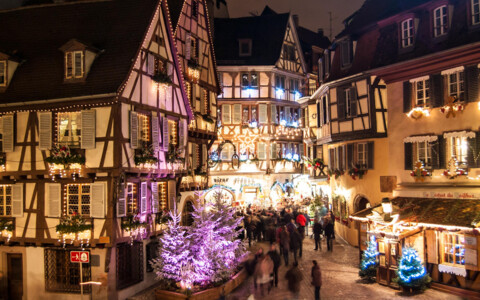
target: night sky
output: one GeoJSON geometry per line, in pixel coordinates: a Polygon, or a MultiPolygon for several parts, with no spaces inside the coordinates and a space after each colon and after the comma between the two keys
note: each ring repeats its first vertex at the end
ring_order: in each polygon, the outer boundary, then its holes
{"type": "Polygon", "coordinates": [[[292,14],[298,14],[300,19],[300,26],[316,31],[319,28],[323,28],[326,36],[329,36],[329,16],[328,12],[332,11],[332,19],[333,37],[343,29],[343,20],[349,16],[363,4],[364,0],[226,0],[229,12],[231,18],[246,16],[250,15],[250,12],[257,14],[261,13],[266,4],[278,13],[292,12],[292,14]]]}

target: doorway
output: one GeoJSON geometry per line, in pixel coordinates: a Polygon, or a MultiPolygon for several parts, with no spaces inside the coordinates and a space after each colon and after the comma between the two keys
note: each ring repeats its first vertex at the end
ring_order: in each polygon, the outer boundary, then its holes
{"type": "Polygon", "coordinates": [[[194,205],[192,201],[191,200],[187,200],[184,207],[182,214],[182,222],[183,226],[191,226],[193,223],[193,219],[192,214],[194,211],[194,205]]]}
{"type": "Polygon", "coordinates": [[[364,197],[360,197],[356,200],[355,207],[355,212],[358,212],[370,207],[370,202],[364,197]]]}
{"type": "Polygon", "coordinates": [[[21,300],[23,296],[23,271],[22,254],[7,254],[7,279],[8,283],[7,289],[8,299],[15,300],[21,300]]]}

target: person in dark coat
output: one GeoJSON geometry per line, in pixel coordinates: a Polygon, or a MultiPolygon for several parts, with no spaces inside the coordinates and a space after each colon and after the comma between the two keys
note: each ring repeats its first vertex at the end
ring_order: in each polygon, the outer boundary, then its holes
{"type": "Polygon", "coordinates": [[[270,247],[270,251],[267,253],[270,257],[273,263],[273,279],[271,284],[272,288],[273,286],[277,287],[278,285],[278,270],[281,263],[281,257],[276,248],[274,244],[273,243],[270,247]]]}
{"type": "Polygon", "coordinates": [[[321,272],[320,267],[315,259],[314,261],[313,259],[313,265],[311,270],[312,284],[314,286],[315,290],[315,300],[320,300],[320,291],[322,284],[321,272]]]}
{"type": "Polygon", "coordinates": [[[297,262],[297,254],[299,249],[301,248],[302,240],[301,234],[299,233],[297,229],[296,229],[290,233],[290,249],[293,253],[294,257],[294,261],[297,262]]]}
{"type": "Polygon", "coordinates": [[[318,219],[315,219],[315,222],[313,226],[313,231],[315,243],[315,249],[313,250],[318,250],[319,247],[321,250],[321,235],[323,231],[323,228],[321,224],[318,219]]]}
{"type": "Polygon", "coordinates": [[[288,266],[289,260],[288,253],[289,255],[290,245],[290,235],[287,229],[286,230],[286,226],[283,226],[282,230],[280,233],[280,243],[282,248],[285,264],[287,266],[288,266]]]}
{"type": "Polygon", "coordinates": [[[310,215],[309,217],[307,210],[306,212],[305,210],[304,215],[304,216],[306,220],[305,231],[306,229],[306,235],[308,238],[309,234],[308,229],[310,225],[311,221],[310,215]]]}
{"type": "Polygon", "coordinates": [[[327,219],[325,229],[325,233],[327,240],[327,250],[329,251],[333,251],[333,247],[334,231],[334,227],[333,222],[335,222],[331,219],[327,219]]]}
{"type": "Polygon", "coordinates": [[[249,245],[250,248],[251,246],[251,244],[255,230],[256,230],[256,226],[251,216],[248,216],[245,223],[249,245]]]}
{"type": "Polygon", "coordinates": [[[300,283],[303,279],[303,275],[299,269],[298,268],[298,263],[294,262],[292,266],[287,272],[285,276],[288,282],[288,288],[289,290],[292,294],[293,299],[298,299],[300,291],[300,283]]]}

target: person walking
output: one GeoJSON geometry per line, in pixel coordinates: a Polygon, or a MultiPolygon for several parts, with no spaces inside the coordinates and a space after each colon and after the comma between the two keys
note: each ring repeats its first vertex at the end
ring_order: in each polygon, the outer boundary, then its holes
{"type": "Polygon", "coordinates": [[[323,231],[323,228],[321,223],[320,223],[318,219],[315,219],[313,227],[313,231],[315,243],[315,247],[314,250],[318,250],[319,247],[321,250],[321,235],[323,231]]]}
{"type": "Polygon", "coordinates": [[[304,212],[304,216],[306,220],[306,226],[305,224],[306,233],[307,238],[309,235],[309,231],[308,229],[311,224],[311,219],[308,213],[308,210],[305,210],[304,212]]]}
{"type": "Polygon", "coordinates": [[[305,236],[306,219],[303,213],[301,212],[299,212],[296,218],[296,222],[298,226],[298,228],[297,229],[301,237],[301,240],[299,244],[299,257],[302,257],[303,249],[303,240],[305,236]]]}
{"type": "Polygon", "coordinates": [[[270,290],[269,284],[270,280],[270,275],[273,271],[273,263],[269,255],[265,255],[261,254],[261,255],[258,259],[257,265],[256,265],[254,277],[256,285],[257,286],[259,287],[261,295],[263,298],[265,295],[265,290],[271,291],[270,290]]]}
{"type": "Polygon", "coordinates": [[[320,267],[315,259],[312,261],[313,265],[311,270],[312,284],[315,289],[315,300],[320,300],[320,291],[322,283],[321,272],[320,267]]]}
{"type": "Polygon", "coordinates": [[[278,285],[278,270],[281,263],[281,257],[276,248],[274,244],[273,243],[270,247],[270,251],[267,253],[270,257],[273,263],[273,280],[271,281],[271,285],[273,288],[273,286],[277,287],[278,285]]]}
{"type": "Polygon", "coordinates": [[[246,226],[247,235],[248,239],[249,247],[251,247],[251,244],[256,227],[252,217],[253,216],[249,215],[246,220],[245,226],[246,226]]]}
{"type": "Polygon", "coordinates": [[[290,245],[290,234],[287,229],[284,225],[280,234],[280,243],[282,248],[285,264],[287,266],[288,266],[289,260],[288,253],[289,255],[290,245]]]}
{"type": "Polygon", "coordinates": [[[301,235],[296,228],[290,233],[290,249],[293,254],[294,258],[294,261],[297,262],[297,254],[302,245],[302,239],[301,235]]]}
{"type": "Polygon", "coordinates": [[[333,222],[335,222],[331,219],[327,219],[326,222],[325,230],[325,234],[327,239],[327,250],[333,252],[333,247],[334,231],[334,227],[333,222]]]}
{"type": "Polygon", "coordinates": [[[299,269],[298,268],[298,263],[294,262],[292,266],[287,272],[285,276],[288,282],[288,289],[291,293],[292,295],[292,299],[299,299],[300,287],[300,283],[303,279],[303,275],[299,269]]]}

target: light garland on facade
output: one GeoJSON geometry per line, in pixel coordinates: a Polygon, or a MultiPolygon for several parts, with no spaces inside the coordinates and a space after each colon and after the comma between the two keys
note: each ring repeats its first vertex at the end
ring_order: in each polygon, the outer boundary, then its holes
{"type": "Polygon", "coordinates": [[[431,116],[430,115],[430,109],[426,107],[415,107],[407,113],[407,116],[416,120],[419,119],[424,116],[427,117],[431,116]]]}

